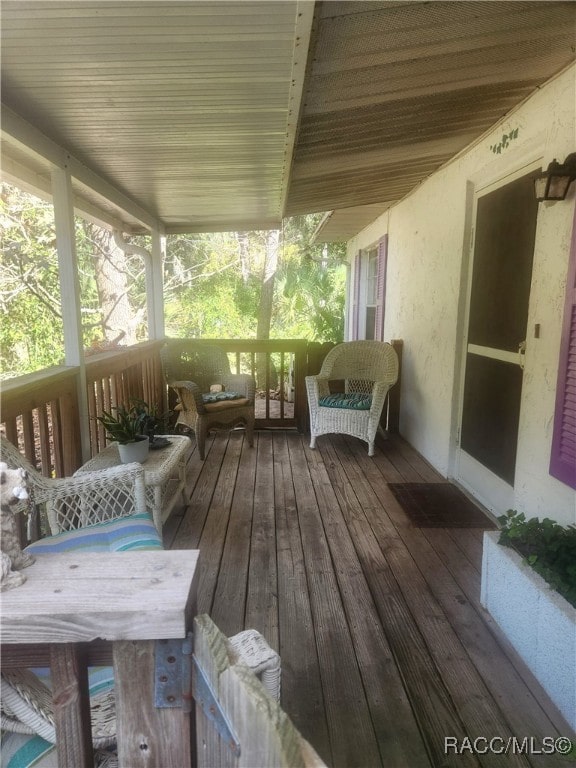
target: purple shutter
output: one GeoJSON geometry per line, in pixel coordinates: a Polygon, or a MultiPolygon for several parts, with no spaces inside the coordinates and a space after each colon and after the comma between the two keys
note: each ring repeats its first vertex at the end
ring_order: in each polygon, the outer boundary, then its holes
{"type": "Polygon", "coordinates": [[[356,254],[354,261],[353,290],[352,323],[352,340],[357,340],[359,337],[360,289],[360,275],[361,255],[360,252],[356,254]]]}
{"type": "Polygon", "coordinates": [[[374,339],[380,341],[384,340],[385,295],[386,293],[386,271],[387,263],[388,235],[384,235],[378,245],[377,278],[377,300],[375,318],[374,339]]]}
{"type": "Polygon", "coordinates": [[[554,426],[550,466],[550,474],[576,489],[576,208],[575,210],[572,238],[565,311],[562,333],[558,376],[554,426]]]}

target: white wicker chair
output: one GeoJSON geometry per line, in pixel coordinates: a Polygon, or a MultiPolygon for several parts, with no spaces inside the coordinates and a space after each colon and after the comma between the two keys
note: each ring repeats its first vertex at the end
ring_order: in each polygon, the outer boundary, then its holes
{"type": "MultiPolygon", "coordinates": [[[[2,460],[12,467],[21,467],[27,471],[27,487],[33,504],[46,504],[52,534],[73,530],[146,510],[144,476],[141,464],[129,464],[61,479],[44,478],[5,437],[1,437],[2,460]]],[[[0,727],[7,732],[26,735],[37,734],[53,745],[55,738],[52,696],[50,688],[30,670],[4,670],[0,676],[1,690],[0,727]]],[[[246,630],[229,639],[240,663],[248,667],[258,676],[269,695],[277,701],[280,697],[280,658],[257,630],[246,630]]],[[[104,750],[116,742],[116,726],[114,688],[109,688],[91,697],[92,734],[95,751],[95,765],[99,768],[117,768],[117,755],[104,750]]],[[[25,508],[25,501],[13,509],[25,508]]]]}
{"type": "Polygon", "coordinates": [[[393,347],[388,343],[376,341],[352,341],[336,345],[326,356],[319,375],[306,377],[306,383],[310,415],[311,442],[310,447],[315,448],[317,437],[324,434],[335,433],[351,435],[368,442],[368,456],[374,456],[374,443],[385,401],[389,390],[398,379],[398,357],[393,347]],[[343,393],[330,393],[330,382],[343,381],[343,393]]]}
{"type": "Polygon", "coordinates": [[[1,459],[13,468],[23,467],[27,474],[27,487],[31,500],[21,502],[13,507],[14,511],[27,510],[31,501],[34,506],[45,505],[46,514],[52,535],[146,511],[144,471],[139,463],[127,464],[64,478],[46,478],[38,471],[3,435],[0,439],[1,459]]]}
{"type": "MultiPolygon", "coordinates": [[[[65,478],[45,478],[6,438],[0,436],[1,460],[13,468],[22,467],[27,473],[26,484],[30,499],[18,503],[11,508],[15,511],[27,510],[31,507],[44,507],[52,535],[82,529],[98,523],[111,521],[146,511],[144,471],[140,463],[128,464],[65,478]]],[[[54,745],[55,736],[51,690],[30,669],[4,670],[1,676],[1,698],[0,725],[3,730],[16,734],[38,735],[54,745]]],[[[91,697],[93,743],[96,749],[95,766],[111,768],[117,765],[117,757],[102,749],[115,743],[116,725],[113,688],[91,697]]]]}

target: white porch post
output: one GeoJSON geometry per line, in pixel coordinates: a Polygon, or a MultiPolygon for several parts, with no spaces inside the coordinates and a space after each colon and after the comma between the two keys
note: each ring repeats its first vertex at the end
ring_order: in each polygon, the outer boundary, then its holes
{"type": "Polygon", "coordinates": [[[163,264],[166,248],[166,237],[158,230],[154,228],[151,232],[152,242],[152,263],[150,279],[148,287],[148,329],[150,338],[159,339],[164,338],[165,334],[163,288],[163,264]]]}
{"type": "Polygon", "coordinates": [[[78,403],[82,460],[87,461],[90,457],[89,424],[86,384],[86,373],[84,360],[77,258],[76,250],[72,190],[69,170],[62,168],[55,168],[52,172],[52,187],[61,295],[61,305],[63,321],[65,356],[65,365],[78,367],[78,403]]]}

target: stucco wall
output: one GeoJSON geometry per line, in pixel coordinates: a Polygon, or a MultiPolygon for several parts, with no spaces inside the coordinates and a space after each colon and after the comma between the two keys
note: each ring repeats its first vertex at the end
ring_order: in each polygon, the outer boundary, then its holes
{"type": "MultiPolygon", "coordinates": [[[[375,243],[387,231],[389,235],[385,337],[404,339],[404,351],[400,432],[444,475],[450,478],[454,473],[455,442],[460,396],[460,361],[462,357],[474,193],[536,163],[546,166],[554,157],[560,161],[576,148],[575,94],[576,66],[554,79],[481,139],[429,179],[405,199],[349,242],[349,257],[375,243]],[[519,135],[498,155],[489,148],[516,127],[519,135]]],[[[548,474],[562,320],[576,183],[572,185],[567,201],[539,205],[530,306],[514,501],[517,508],[531,515],[550,516],[565,523],[576,522],[576,492],[548,474]],[[534,324],[540,324],[540,339],[534,336],[534,324]]]]}

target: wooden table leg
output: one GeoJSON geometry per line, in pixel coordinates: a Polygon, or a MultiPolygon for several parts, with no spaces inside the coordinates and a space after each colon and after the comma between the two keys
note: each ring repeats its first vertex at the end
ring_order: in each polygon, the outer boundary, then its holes
{"type": "Polygon", "coordinates": [[[76,644],[52,644],[50,648],[50,662],[58,760],[58,765],[68,768],[91,768],[94,764],[91,731],[88,676],[84,655],[76,644]]]}
{"type": "Polygon", "coordinates": [[[187,768],[191,765],[190,732],[190,713],[184,713],[181,707],[158,709],[154,707],[154,657],[155,641],[118,641],[113,644],[114,672],[116,696],[118,751],[119,765],[134,768],[166,768],[172,766],[187,768]]]}

